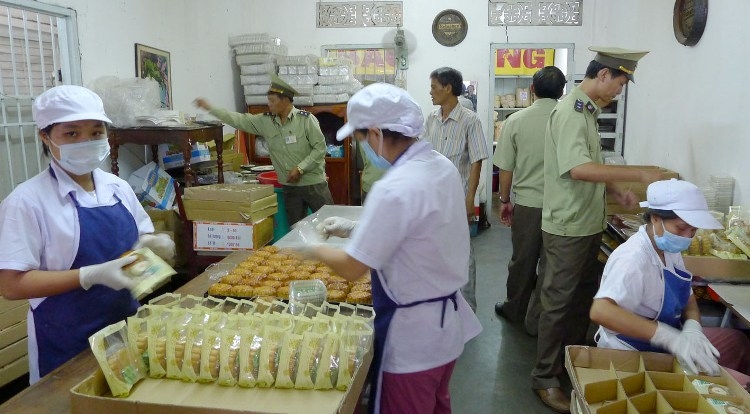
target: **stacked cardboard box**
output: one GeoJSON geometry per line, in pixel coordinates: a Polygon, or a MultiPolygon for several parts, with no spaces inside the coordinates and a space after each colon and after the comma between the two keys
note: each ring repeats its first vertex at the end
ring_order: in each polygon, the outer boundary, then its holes
{"type": "MultiPolygon", "coordinates": [[[[622,182],[616,183],[621,189],[632,191],[637,197],[639,201],[645,201],[648,184],[641,182],[622,182]]],[[[642,208],[628,209],[621,206],[612,198],[608,196],[606,207],[606,215],[619,214],[634,214],[642,212],[642,208]]],[[[632,166],[618,166],[624,168],[637,169],[641,170],[648,169],[657,169],[661,171],[663,179],[679,178],[679,173],[657,166],[642,166],[634,165],[632,166]]]]}
{"type": "Polygon", "coordinates": [[[0,297],[0,386],[4,385],[28,372],[27,339],[27,326],[26,319],[29,306],[27,300],[18,300],[10,301],[0,297]]]}
{"type": "Polygon", "coordinates": [[[183,202],[187,219],[193,221],[193,246],[195,250],[209,251],[257,249],[270,241],[273,237],[273,216],[278,210],[277,198],[272,185],[256,184],[217,184],[213,185],[186,188],[183,197],[183,202]]]}

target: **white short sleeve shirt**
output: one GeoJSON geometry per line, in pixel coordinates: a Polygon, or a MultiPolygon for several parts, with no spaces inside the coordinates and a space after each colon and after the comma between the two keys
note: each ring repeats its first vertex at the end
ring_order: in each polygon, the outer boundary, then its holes
{"type": "MultiPolygon", "coordinates": [[[[46,270],[69,270],[79,248],[79,225],[75,206],[69,194],[73,193],[80,204],[85,207],[112,205],[120,199],[127,210],[133,215],[139,234],[151,233],[155,228],[127,182],[114,175],[98,169],[94,171],[94,179],[96,186],[96,198],[79,187],[54,161],[50,164],[55,172],[56,180],[48,168],[20,185],[0,204],[0,269],[9,269],[23,271],[35,269],[46,270]]],[[[34,308],[43,299],[33,299],[29,301],[34,308]]]]}
{"type": "MultiPolygon", "coordinates": [[[[469,251],[469,235],[465,220],[465,208],[463,202],[463,190],[459,174],[449,160],[435,151],[428,142],[417,142],[410,147],[385,174],[369,194],[361,217],[345,249],[349,255],[379,272],[386,283],[384,287],[391,299],[400,305],[450,295],[467,283],[469,251]]],[[[417,372],[437,367],[455,359],[461,354],[465,342],[482,331],[478,321],[459,291],[457,312],[448,300],[444,322],[441,329],[442,302],[428,303],[397,310],[391,323],[383,359],[383,369],[388,372],[399,373],[417,372]]]]}
{"type": "MultiPolygon", "coordinates": [[[[672,271],[676,268],[686,272],[683,260],[679,253],[664,253],[667,266],[663,265],[646,232],[646,225],[639,227],[638,232],[621,245],[615,249],[608,259],[604,269],[601,283],[594,299],[609,298],[622,308],[645,318],[653,320],[658,314],[663,302],[664,286],[663,271],[665,267],[672,271]]],[[[633,349],[614,337],[617,333],[608,329],[599,327],[597,346],[620,349],[633,349]]]]}

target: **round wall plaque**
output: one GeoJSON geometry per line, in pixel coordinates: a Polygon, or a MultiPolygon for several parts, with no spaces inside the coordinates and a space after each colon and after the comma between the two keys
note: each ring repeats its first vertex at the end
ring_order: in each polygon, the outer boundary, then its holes
{"type": "Polygon", "coordinates": [[[688,46],[692,46],[698,43],[704,31],[707,19],[708,0],[676,0],[673,15],[673,25],[675,37],[679,43],[688,46]]]}
{"type": "Polygon", "coordinates": [[[439,13],[435,18],[432,25],[432,30],[433,36],[437,42],[444,46],[454,46],[462,42],[466,36],[468,29],[467,21],[461,13],[452,9],[448,9],[439,13]]]}

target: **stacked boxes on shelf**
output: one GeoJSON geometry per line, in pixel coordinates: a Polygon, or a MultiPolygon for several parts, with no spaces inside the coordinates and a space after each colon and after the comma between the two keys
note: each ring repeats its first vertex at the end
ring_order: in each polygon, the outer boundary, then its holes
{"type": "Polygon", "coordinates": [[[318,86],[314,89],[314,104],[326,104],[347,102],[350,96],[363,86],[354,78],[354,67],[350,60],[343,58],[320,58],[318,86]]]}
{"type": "Polygon", "coordinates": [[[235,54],[237,63],[240,67],[240,82],[243,86],[247,105],[267,104],[266,94],[271,81],[270,74],[276,72],[276,63],[279,56],[284,56],[288,53],[286,45],[281,45],[281,40],[266,33],[253,33],[229,37],[229,45],[235,54]]]}
{"type": "Polygon", "coordinates": [[[12,381],[28,372],[27,339],[27,324],[26,319],[29,306],[27,300],[18,300],[10,301],[0,297],[0,387],[12,381]]]}
{"type": "Polygon", "coordinates": [[[318,84],[318,56],[314,55],[302,55],[300,56],[287,56],[279,57],[278,62],[278,71],[279,77],[295,89],[298,93],[294,98],[295,105],[302,106],[313,106],[313,85],[318,84]]]}
{"type": "Polygon", "coordinates": [[[273,216],[278,210],[277,199],[272,185],[258,184],[218,184],[186,188],[183,197],[184,206],[187,219],[193,221],[193,249],[197,251],[215,251],[254,250],[268,243],[273,237],[273,216]]]}

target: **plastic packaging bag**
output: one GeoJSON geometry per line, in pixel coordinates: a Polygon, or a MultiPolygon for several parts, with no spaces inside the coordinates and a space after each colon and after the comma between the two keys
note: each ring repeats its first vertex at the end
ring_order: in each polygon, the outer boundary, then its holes
{"type": "Polygon", "coordinates": [[[145,369],[140,358],[133,352],[128,342],[125,321],[120,322],[106,327],[89,337],[89,343],[111,390],[112,395],[116,397],[124,397],[129,395],[130,391],[135,384],[146,376],[145,369]]]}

